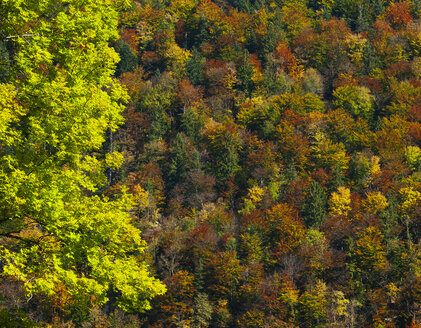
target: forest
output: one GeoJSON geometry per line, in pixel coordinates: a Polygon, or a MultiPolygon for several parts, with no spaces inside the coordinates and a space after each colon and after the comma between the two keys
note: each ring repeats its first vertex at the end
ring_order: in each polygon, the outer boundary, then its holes
{"type": "Polygon", "coordinates": [[[421,0],[0,0],[0,327],[9,328],[362,328],[421,328],[421,0]]]}

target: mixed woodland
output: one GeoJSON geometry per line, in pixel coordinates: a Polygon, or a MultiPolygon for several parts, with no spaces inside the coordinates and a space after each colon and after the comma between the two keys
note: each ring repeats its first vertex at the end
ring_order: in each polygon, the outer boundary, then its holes
{"type": "Polygon", "coordinates": [[[59,1],[2,0],[0,10],[0,327],[54,327],[137,328],[142,327],[287,328],[337,327],[420,328],[421,319],[421,1],[355,0],[79,0],[59,1]]]}

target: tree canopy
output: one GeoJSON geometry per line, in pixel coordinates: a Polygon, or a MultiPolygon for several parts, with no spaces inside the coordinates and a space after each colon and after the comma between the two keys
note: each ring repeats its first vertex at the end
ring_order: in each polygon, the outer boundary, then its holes
{"type": "Polygon", "coordinates": [[[112,133],[123,121],[122,112],[128,99],[126,91],[112,76],[119,57],[108,42],[117,39],[118,3],[114,1],[49,1],[7,0],[0,3],[0,35],[4,42],[12,63],[7,69],[8,73],[0,85],[1,119],[0,124],[0,244],[2,275],[23,284],[28,298],[40,293],[54,298],[65,297],[73,299],[94,297],[94,303],[103,304],[112,297],[122,309],[133,311],[143,311],[150,308],[149,301],[152,297],[165,291],[164,287],[149,271],[145,256],[146,244],[140,237],[140,232],[133,224],[129,211],[132,206],[132,199],[123,188],[113,196],[107,197],[99,192],[106,182],[105,170],[118,168],[124,159],[120,152],[110,152],[100,156],[98,152],[105,140],[107,131],[112,133]]]}

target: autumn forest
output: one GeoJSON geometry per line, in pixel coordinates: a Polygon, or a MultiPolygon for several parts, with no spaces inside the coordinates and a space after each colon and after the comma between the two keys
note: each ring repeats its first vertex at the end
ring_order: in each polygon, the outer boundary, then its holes
{"type": "Polygon", "coordinates": [[[1,0],[0,5],[0,328],[182,328],[356,328],[421,328],[421,0],[349,0],[1,0]]]}

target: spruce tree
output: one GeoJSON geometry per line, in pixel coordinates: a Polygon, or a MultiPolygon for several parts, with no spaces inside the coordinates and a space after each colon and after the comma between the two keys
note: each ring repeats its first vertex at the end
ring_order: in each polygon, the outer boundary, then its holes
{"type": "Polygon", "coordinates": [[[197,49],[198,48],[193,48],[192,53],[192,55],[186,66],[187,70],[187,75],[193,85],[202,84],[204,81],[203,66],[204,68],[205,59],[197,49]]]}
{"type": "Polygon", "coordinates": [[[174,187],[178,183],[182,182],[186,179],[187,173],[187,168],[186,166],[188,162],[187,155],[184,145],[184,141],[182,135],[178,132],[176,139],[171,155],[168,172],[168,176],[170,183],[170,187],[174,187]]]}
{"type": "Polygon", "coordinates": [[[321,225],[325,221],[327,214],[327,198],[325,193],[323,189],[317,181],[312,181],[310,189],[305,203],[303,207],[303,215],[305,223],[309,227],[317,227],[321,225]]]}

